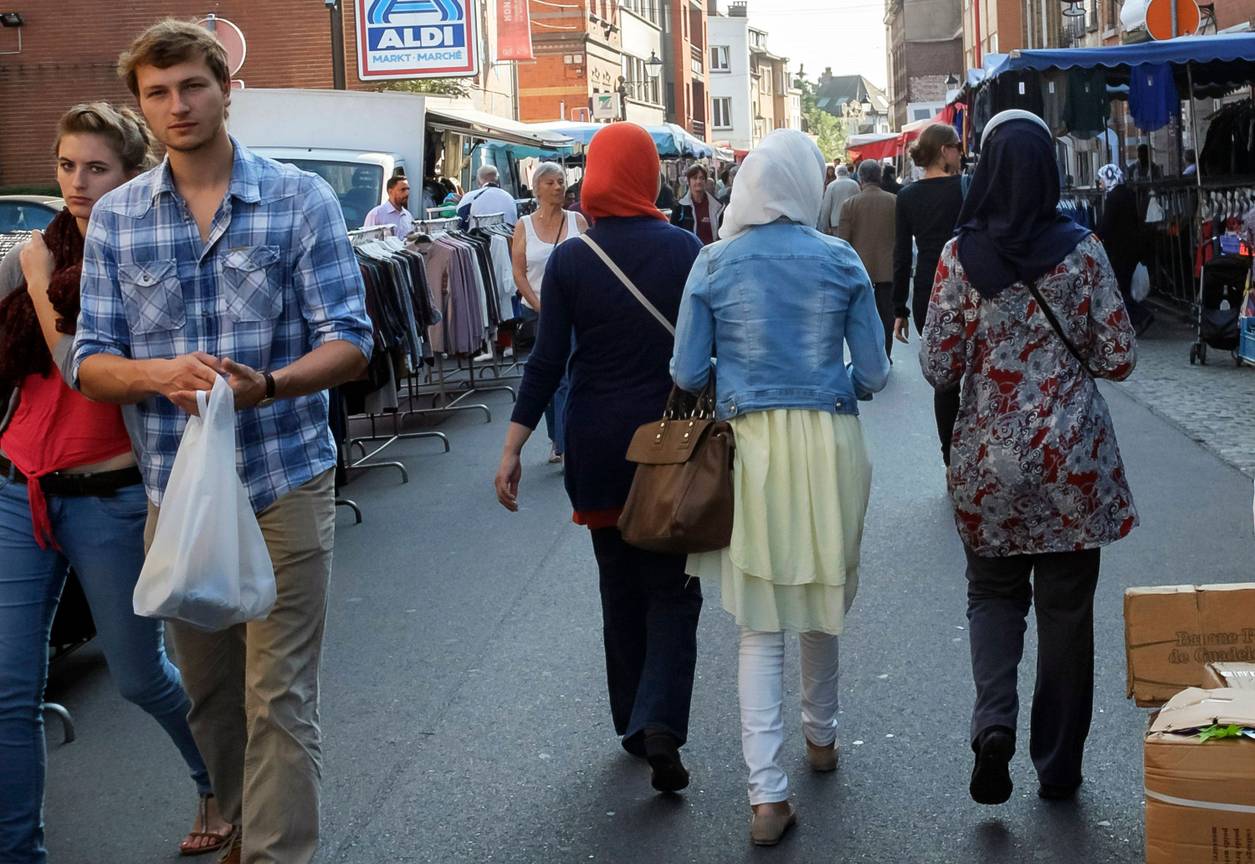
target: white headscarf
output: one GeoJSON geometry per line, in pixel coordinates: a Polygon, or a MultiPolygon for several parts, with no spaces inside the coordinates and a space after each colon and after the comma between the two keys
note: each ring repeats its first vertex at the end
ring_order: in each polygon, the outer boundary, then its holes
{"type": "Polygon", "coordinates": [[[753,226],[767,224],[783,218],[809,226],[817,224],[823,194],[827,163],[815,143],[798,129],[781,129],[771,132],[745,159],[737,175],[729,207],[725,212],[719,235],[720,240],[735,237],[753,226]]]}
{"type": "Polygon", "coordinates": [[[1097,177],[1103,182],[1104,192],[1108,193],[1117,186],[1121,185],[1126,181],[1122,170],[1116,165],[1112,163],[1102,166],[1097,172],[1097,177]]]}

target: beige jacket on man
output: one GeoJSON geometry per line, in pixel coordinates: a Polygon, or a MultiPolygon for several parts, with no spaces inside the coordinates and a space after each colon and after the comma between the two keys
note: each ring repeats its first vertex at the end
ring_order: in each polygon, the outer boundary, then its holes
{"type": "Polygon", "coordinates": [[[876,186],[868,186],[844,203],[841,210],[837,230],[837,236],[850,243],[860,257],[873,285],[893,282],[893,254],[895,239],[895,218],[896,196],[876,186]]]}

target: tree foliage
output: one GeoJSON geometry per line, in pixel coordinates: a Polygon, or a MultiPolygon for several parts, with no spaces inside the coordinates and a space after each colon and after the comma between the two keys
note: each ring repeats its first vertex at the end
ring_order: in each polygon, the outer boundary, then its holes
{"type": "Polygon", "coordinates": [[[439,79],[410,79],[389,81],[377,88],[381,91],[390,91],[464,98],[471,94],[471,89],[465,79],[451,78],[441,78],[439,79]]]}
{"type": "Polygon", "coordinates": [[[802,92],[802,112],[804,131],[816,137],[818,146],[827,160],[831,161],[838,158],[844,158],[846,147],[846,129],[843,121],[819,107],[816,101],[817,84],[804,78],[799,78],[797,84],[802,92]]]}

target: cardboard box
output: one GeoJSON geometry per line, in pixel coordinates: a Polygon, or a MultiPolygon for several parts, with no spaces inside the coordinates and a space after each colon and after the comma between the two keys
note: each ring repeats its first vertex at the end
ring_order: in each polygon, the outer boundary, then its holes
{"type": "Polygon", "coordinates": [[[1175,696],[1160,712],[1147,735],[1144,748],[1146,863],[1151,864],[1250,864],[1255,861],[1255,741],[1245,737],[1202,741],[1194,730],[1216,723],[1255,726],[1255,691],[1227,689],[1207,690],[1190,688],[1175,696]]]}
{"type": "Polygon", "coordinates": [[[1255,663],[1220,662],[1216,663],[1208,663],[1204,671],[1204,681],[1202,686],[1206,689],[1230,688],[1248,690],[1255,690],[1255,663]]]}
{"type": "Polygon", "coordinates": [[[1160,706],[1185,688],[1203,685],[1205,665],[1210,662],[1255,662],[1255,582],[1201,586],[1168,586],[1126,589],[1124,602],[1128,693],[1140,707],[1160,706]]]}

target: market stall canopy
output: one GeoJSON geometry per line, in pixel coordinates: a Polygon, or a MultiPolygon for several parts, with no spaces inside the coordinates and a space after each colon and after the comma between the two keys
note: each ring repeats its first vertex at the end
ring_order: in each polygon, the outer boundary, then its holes
{"type": "MultiPolygon", "coordinates": [[[[677,125],[668,123],[660,126],[644,126],[653,140],[661,158],[676,158],[680,157],[707,158],[715,156],[714,149],[677,125]]],[[[608,124],[559,120],[555,121],[526,124],[519,124],[537,132],[546,132],[570,137],[585,147],[596,133],[608,124]]]]}
{"type": "Polygon", "coordinates": [[[898,133],[869,133],[850,136],[847,141],[847,151],[857,159],[882,159],[896,156],[902,144],[902,136],[898,133]]]}
{"type": "Polygon", "coordinates": [[[1187,67],[1192,68],[1196,96],[1220,96],[1255,80],[1255,32],[1201,36],[1185,36],[1174,39],[1108,47],[1018,50],[1012,52],[987,69],[986,80],[1011,72],[1026,70],[1038,71],[1101,68],[1109,70],[1108,84],[1126,83],[1132,67],[1145,64],[1173,66],[1176,82],[1181,93],[1188,89],[1187,67]]]}
{"type": "Polygon", "coordinates": [[[535,128],[529,125],[494,115],[457,102],[443,101],[428,95],[426,105],[427,125],[435,129],[448,131],[511,145],[516,156],[523,158],[527,156],[552,156],[573,155],[577,139],[562,133],[535,128]]]}

